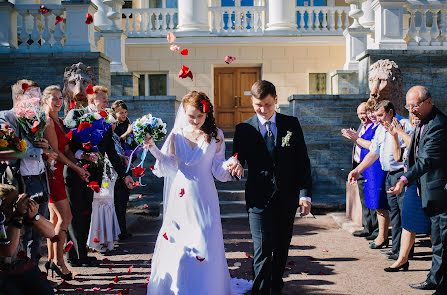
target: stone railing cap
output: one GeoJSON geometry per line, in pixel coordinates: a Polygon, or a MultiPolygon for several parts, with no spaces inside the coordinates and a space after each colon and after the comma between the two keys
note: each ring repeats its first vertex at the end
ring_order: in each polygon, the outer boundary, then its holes
{"type": "Polygon", "coordinates": [[[322,94],[297,94],[289,96],[288,101],[290,102],[294,100],[312,100],[316,101],[321,100],[350,100],[365,99],[365,100],[369,98],[369,95],[365,94],[342,94],[338,95],[322,94]]]}

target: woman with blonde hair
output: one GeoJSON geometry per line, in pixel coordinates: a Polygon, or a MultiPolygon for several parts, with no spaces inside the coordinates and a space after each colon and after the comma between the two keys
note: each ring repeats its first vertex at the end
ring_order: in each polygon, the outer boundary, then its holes
{"type": "Polygon", "coordinates": [[[50,193],[49,196],[49,204],[50,220],[53,224],[55,228],[55,232],[58,238],[47,239],[48,255],[48,260],[45,265],[46,269],[54,271],[64,280],[68,280],[72,279],[72,274],[65,264],[64,257],[64,244],[68,230],[72,217],[70,206],[67,197],[63,172],[65,164],[72,168],[82,178],[87,181],[90,174],[84,169],[76,165],[76,160],[68,145],[69,141],[65,133],[62,120],[58,117],[58,113],[61,109],[63,104],[62,92],[60,87],[56,85],[50,85],[43,92],[42,104],[48,118],[47,127],[45,131],[45,137],[48,141],[51,147],[58,155],[58,159],[54,164],[52,170],[53,174],[48,177],[50,193]]]}

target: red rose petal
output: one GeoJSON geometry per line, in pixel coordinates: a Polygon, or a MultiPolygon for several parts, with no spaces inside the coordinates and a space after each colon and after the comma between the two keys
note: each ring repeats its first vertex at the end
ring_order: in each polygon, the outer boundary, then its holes
{"type": "Polygon", "coordinates": [[[225,63],[230,64],[234,61],[236,60],[236,58],[231,56],[226,56],[224,59],[225,63]]]}
{"type": "Polygon", "coordinates": [[[144,176],[145,174],[145,169],[141,167],[138,166],[134,168],[133,171],[132,171],[135,176],[135,177],[139,178],[144,176]]]}
{"type": "Polygon", "coordinates": [[[89,167],[89,164],[86,164],[82,166],[85,170],[86,169],[89,167]]]}
{"type": "Polygon", "coordinates": [[[116,266],[112,264],[113,265],[109,265],[109,271],[113,271],[111,270],[116,266]]]}
{"type": "Polygon", "coordinates": [[[114,279],[114,283],[118,283],[120,280],[118,276],[117,275],[114,279]]]}
{"type": "Polygon", "coordinates": [[[74,242],[71,241],[67,242],[67,243],[64,248],[64,252],[69,252],[69,251],[73,245],[73,243],[74,242]]]}
{"type": "Polygon", "coordinates": [[[201,258],[198,256],[196,256],[196,259],[201,262],[202,262],[206,259],[205,258],[201,258]]]}
{"type": "Polygon", "coordinates": [[[102,261],[109,261],[111,260],[107,258],[103,258],[102,261]]]}
{"type": "Polygon", "coordinates": [[[72,132],[72,130],[71,130],[66,134],[68,139],[71,140],[72,140],[72,135],[73,137],[72,132]]]}
{"type": "Polygon", "coordinates": [[[98,193],[100,192],[100,188],[97,182],[93,181],[92,181],[86,186],[90,188],[95,192],[98,193]]]}
{"type": "Polygon", "coordinates": [[[92,23],[93,23],[93,16],[91,14],[87,13],[86,15],[86,19],[85,23],[88,25],[92,23]]]}
{"type": "Polygon", "coordinates": [[[326,249],[323,249],[322,252],[330,252],[326,249]]]}
{"type": "Polygon", "coordinates": [[[85,121],[83,122],[81,122],[78,127],[77,131],[78,133],[85,129],[90,128],[92,126],[89,122],[85,121]]]}
{"type": "Polygon", "coordinates": [[[40,5],[40,6],[39,10],[41,14],[45,14],[49,12],[50,10],[45,7],[44,5],[40,5]]]}
{"type": "Polygon", "coordinates": [[[143,208],[146,209],[149,207],[147,204],[144,204],[143,208]]]}
{"type": "Polygon", "coordinates": [[[138,199],[141,199],[143,195],[141,194],[139,194],[138,197],[138,199]]]}
{"type": "Polygon", "coordinates": [[[193,79],[193,75],[192,73],[187,66],[183,65],[181,70],[180,71],[178,76],[183,79],[189,77],[190,77],[192,81],[193,79]]]}
{"type": "Polygon", "coordinates": [[[125,294],[129,294],[129,288],[125,289],[124,289],[119,293],[122,294],[120,293],[125,294]]]}
{"type": "Polygon", "coordinates": [[[56,16],[56,20],[55,25],[56,25],[64,20],[64,18],[60,16],[56,16]]]}
{"type": "Polygon", "coordinates": [[[179,195],[179,197],[183,197],[185,193],[185,192],[184,188],[181,188],[179,195]]]}
{"type": "Polygon", "coordinates": [[[237,159],[238,159],[238,153],[236,153],[232,156],[237,159]]]}
{"type": "Polygon", "coordinates": [[[245,254],[246,258],[252,258],[249,254],[245,254]]]}
{"type": "Polygon", "coordinates": [[[135,181],[134,184],[134,186],[140,186],[142,185],[138,182],[140,181],[135,181]]]}
{"type": "Polygon", "coordinates": [[[93,287],[92,290],[95,291],[99,291],[102,289],[99,287],[93,287]]]}
{"type": "Polygon", "coordinates": [[[154,165],[150,165],[149,168],[151,171],[155,170],[155,169],[154,165]]]}
{"type": "Polygon", "coordinates": [[[182,55],[187,56],[189,53],[188,49],[184,49],[179,53],[182,55]]]}
{"type": "Polygon", "coordinates": [[[29,84],[27,83],[23,83],[22,85],[23,95],[29,87],[29,84]]]}
{"type": "Polygon", "coordinates": [[[93,240],[93,242],[98,243],[100,242],[96,236],[93,240]]]}
{"type": "Polygon", "coordinates": [[[83,148],[87,149],[91,149],[92,147],[92,146],[91,142],[86,142],[88,143],[84,143],[82,144],[83,148]]]}
{"type": "Polygon", "coordinates": [[[103,118],[108,117],[108,116],[107,112],[103,111],[100,111],[99,113],[103,118]]]}
{"type": "Polygon", "coordinates": [[[166,233],[164,233],[163,236],[167,241],[168,239],[168,237],[166,233]]]}
{"type": "Polygon", "coordinates": [[[91,95],[94,94],[93,86],[90,84],[89,84],[86,89],[86,93],[91,95]]]}
{"type": "Polygon", "coordinates": [[[171,32],[167,34],[167,39],[169,43],[173,43],[175,41],[176,37],[174,34],[174,33],[171,32]]]}
{"type": "Polygon", "coordinates": [[[132,265],[131,265],[128,270],[128,274],[130,274],[131,273],[134,266],[132,265]]]}
{"type": "Polygon", "coordinates": [[[78,291],[83,291],[83,288],[79,287],[75,289],[78,291]]]}

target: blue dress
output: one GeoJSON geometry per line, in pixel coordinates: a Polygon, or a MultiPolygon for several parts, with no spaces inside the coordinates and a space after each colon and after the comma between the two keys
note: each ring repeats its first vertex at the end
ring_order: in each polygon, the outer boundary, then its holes
{"type": "Polygon", "coordinates": [[[426,216],[422,208],[422,203],[421,199],[418,195],[417,190],[417,185],[413,184],[408,186],[405,193],[403,203],[402,213],[401,218],[402,229],[403,228],[409,231],[415,232],[418,234],[426,234],[430,233],[431,222],[429,217],[426,216]]]}
{"type": "MultiPolygon", "coordinates": [[[[378,158],[371,166],[364,170],[363,174],[364,180],[365,201],[365,205],[370,209],[385,209],[389,210],[388,201],[386,195],[386,193],[382,190],[382,186],[385,180],[386,173],[381,168],[380,160],[378,158]]],[[[361,137],[366,140],[371,141],[374,136],[379,124],[375,126],[372,124],[365,132],[361,137]]],[[[369,150],[362,147],[360,155],[362,161],[369,152],[369,150]]]]}

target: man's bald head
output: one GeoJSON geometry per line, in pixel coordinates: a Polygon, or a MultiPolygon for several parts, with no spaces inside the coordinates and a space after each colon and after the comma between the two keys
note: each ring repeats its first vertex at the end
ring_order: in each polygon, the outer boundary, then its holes
{"type": "Polygon", "coordinates": [[[422,120],[431,112],[433,107],[431,95],[427,87],[419,85],[410,88],[406,96],[406,107],[412,115],[422,120]]]}
{"type": "Polygon", "coordinates": [[[367,103],[366,102],[362,102],[358,107],[357,110],[357,114],[359,119],[362,123],[362,124],[366,125],[370,123],[370,121],[367,115],[367,113],[366,109],[367,103]]]}

